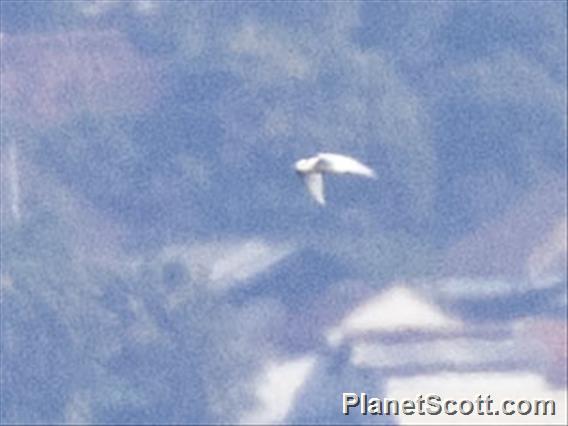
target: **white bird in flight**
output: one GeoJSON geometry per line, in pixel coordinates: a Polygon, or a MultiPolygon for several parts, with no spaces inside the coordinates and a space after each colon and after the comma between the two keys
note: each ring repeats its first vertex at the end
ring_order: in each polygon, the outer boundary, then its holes
{"type": "Polygon", "coordinates": [[[372,169],[351,157],[343,155],[331,153],[320,153],[313,157],[298,160],[294,165],[296,172],[301,175],[308,190],[312,196],[319,204],[324,205],[325,203],[323,173],[342,174],[355,174],[370,178],[376,178],[375,172],[372,169]]]}

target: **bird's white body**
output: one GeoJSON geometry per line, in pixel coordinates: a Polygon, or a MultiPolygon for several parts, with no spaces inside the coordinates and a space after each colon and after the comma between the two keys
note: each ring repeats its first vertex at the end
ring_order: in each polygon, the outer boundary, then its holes
{"type": "Polygon", "coordinates": [[[329,153],[320,153],[313,157],[298,160],[294,166],[296,171],[301,174],[308,190],[314,199],[321,204],[325,204],[323,177],[323,173],[342,174],[353,174],[375,179],[375,173],[372,169],[351,157],[339,154],[329,153]]]}

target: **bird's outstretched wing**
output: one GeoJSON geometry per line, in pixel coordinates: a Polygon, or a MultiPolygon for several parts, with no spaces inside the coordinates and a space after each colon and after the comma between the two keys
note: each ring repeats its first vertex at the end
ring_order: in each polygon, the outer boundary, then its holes
{"type": "Polygon", "coordinates": [[[307,173],[303,175],[303,179],[306,186],[311,195],[319,204],[323,205],[325,204],[324,189],[323,177],[321,173],[311,172],[313,173],[307,173]]]}
{"type": "Polygon", "coordinates": [[[347,173],[365,176],[371,178],[375,178],[375,173],[372,169],[355,159],[351,157],[339,154],[327,153],[321,153],[317,155],[318,160],[317,167],[322,171],[341,174],[347,173]]]}

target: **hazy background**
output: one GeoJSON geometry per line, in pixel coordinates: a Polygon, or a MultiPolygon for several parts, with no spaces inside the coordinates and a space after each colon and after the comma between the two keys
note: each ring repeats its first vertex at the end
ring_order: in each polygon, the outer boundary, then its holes
{"type": "Polygon", "coordinates": [[[367,392],[376,396],[436,392],[452,398],[451,380],[465,383],[482,376],[504,392],[527,390],[527,397],[566,396],[566,142],[567,8],[565,2],[250,2],[46,2],[1,1],[1,379],[0,422],[5,423],[53,423],[396,422],[405,420],[341,416],[340,392],[367,392]],[[328,205],[322,209],[310,199],[291,167],[295,160],[320,151],[340,152],[358,157],[377,170],[378,180],[332,177],[327,181],[328,205]]]}

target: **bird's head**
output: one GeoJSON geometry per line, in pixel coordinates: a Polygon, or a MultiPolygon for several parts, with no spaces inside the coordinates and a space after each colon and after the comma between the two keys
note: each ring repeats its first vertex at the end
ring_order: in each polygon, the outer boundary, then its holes
{"type": "Polygon", "coordinates": [[[311,169],[312,165],[309,160],[310,159],[300,159],[294,163],[294,168],[296,172],[300,174],[309,172],[311,169]]]}

